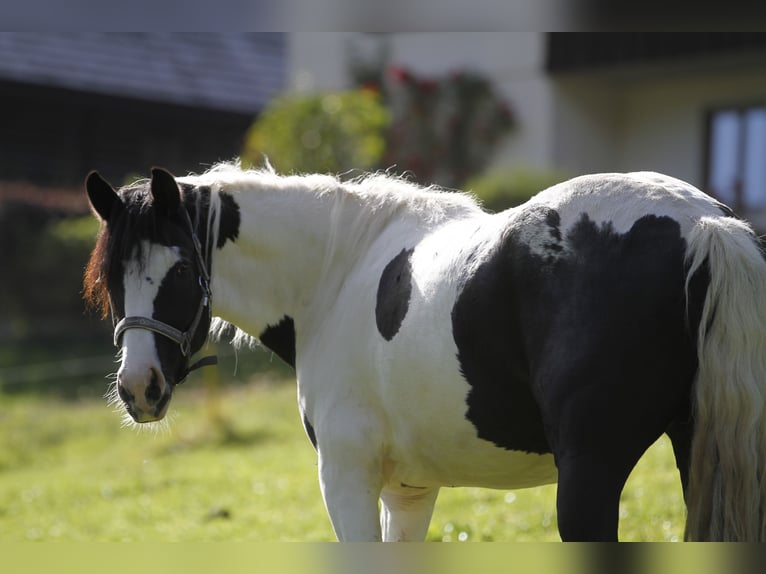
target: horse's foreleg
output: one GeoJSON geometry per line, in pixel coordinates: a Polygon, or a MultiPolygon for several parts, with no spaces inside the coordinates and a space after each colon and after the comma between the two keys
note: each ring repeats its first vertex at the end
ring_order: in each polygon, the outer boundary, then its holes
{"type": "Polygon", "coordinates": [[[332,456],[339,454],[337,449],[333,449],[333,453],[324,452],[320,444],[319,453],[319,469],[320,485],[324,501],[335,533],[339,541],[381,541],[381,533],[378,515],[378,501],[382,485],[382,479],[379,465],[375,466],[374,461],[352,456],[348,450],[341,452],[341,456],[332,456]]]}
{"type": "Polygon", "coordinates": [[[381,498],[382,503],[380,517],[384,541],[421,541],[425,539],[439,490],[438,488],[425,488],[411,493],[406,493],[387,491],[383,491],[381,498]]]}

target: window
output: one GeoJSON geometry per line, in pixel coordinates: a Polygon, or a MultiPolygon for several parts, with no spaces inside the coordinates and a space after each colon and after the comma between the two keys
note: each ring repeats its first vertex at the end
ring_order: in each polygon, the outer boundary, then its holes
{"type": "Polygon", "coordinates": [[[710,193],[736,211],[748,211],[766,209],[766,105],[735,108],[725,108],[716,110],[710,115],[708,147],[707,188],[710,193]]]}

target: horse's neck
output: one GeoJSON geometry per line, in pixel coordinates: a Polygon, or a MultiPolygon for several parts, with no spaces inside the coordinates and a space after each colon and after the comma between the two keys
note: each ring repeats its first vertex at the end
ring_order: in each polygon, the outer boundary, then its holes
{"type": "Polygon", "coordinates": [[[315,192],[297,188],[288,190],[261,189],[236,194],[236,200],[240,210],[241,224],[236,241],[226,243],[215,255],[213,275],[214,314],[256,337],[268,326],[276,324],[286,315],[298,322],[314,315],[316,309],[326,307],[337,294],[348,271],[388,224],[389,218],[376,214],[356,196],[340,191],[315,192]]]}

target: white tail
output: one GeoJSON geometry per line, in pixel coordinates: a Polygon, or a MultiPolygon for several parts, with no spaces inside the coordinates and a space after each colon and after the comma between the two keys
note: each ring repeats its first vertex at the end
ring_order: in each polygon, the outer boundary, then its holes
{"type": "Polygon", "coordinates": [[[701,266],[707,265],[710,279],[698,332],[698,370],[694,395],[694,431],[687,498],[688,514],[685,539],[697,541],[764,541],[766,537],[766,370],[766,262],[755,235],[747,224],[730,217],[702,217],[688,236],[687,262],[689,267],[686,283],[701,266]]]}

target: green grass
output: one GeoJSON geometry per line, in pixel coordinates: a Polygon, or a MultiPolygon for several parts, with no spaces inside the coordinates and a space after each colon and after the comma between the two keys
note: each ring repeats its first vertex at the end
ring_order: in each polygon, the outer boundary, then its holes
{"type": "MultiPolygon", "coordinates": [[[[0,395],[0,540],[169,541],[278,541],[289,540],[322,541],[335,539],[318,490],[315,453],[304,434],[296,406],[294,384],[262,381],[254,385],[226,387],[218,400],[205,393],[199,381],[192,381],[174,397],[170,430],[153,433],[120,427],[120,419],[100,400],[69,401],[23,395],[0,395]]],[[[554,486],[511,492],[472,488],[442,489],[428,536],[428,540],[473,540],[534,541],[557,540],[554,486]]],[[[631,477],[622,497],[620,535],[623,540],[669,540],[682,537],[684,510],[669,443],[664,438],[649,450],[631,477]]]]}

